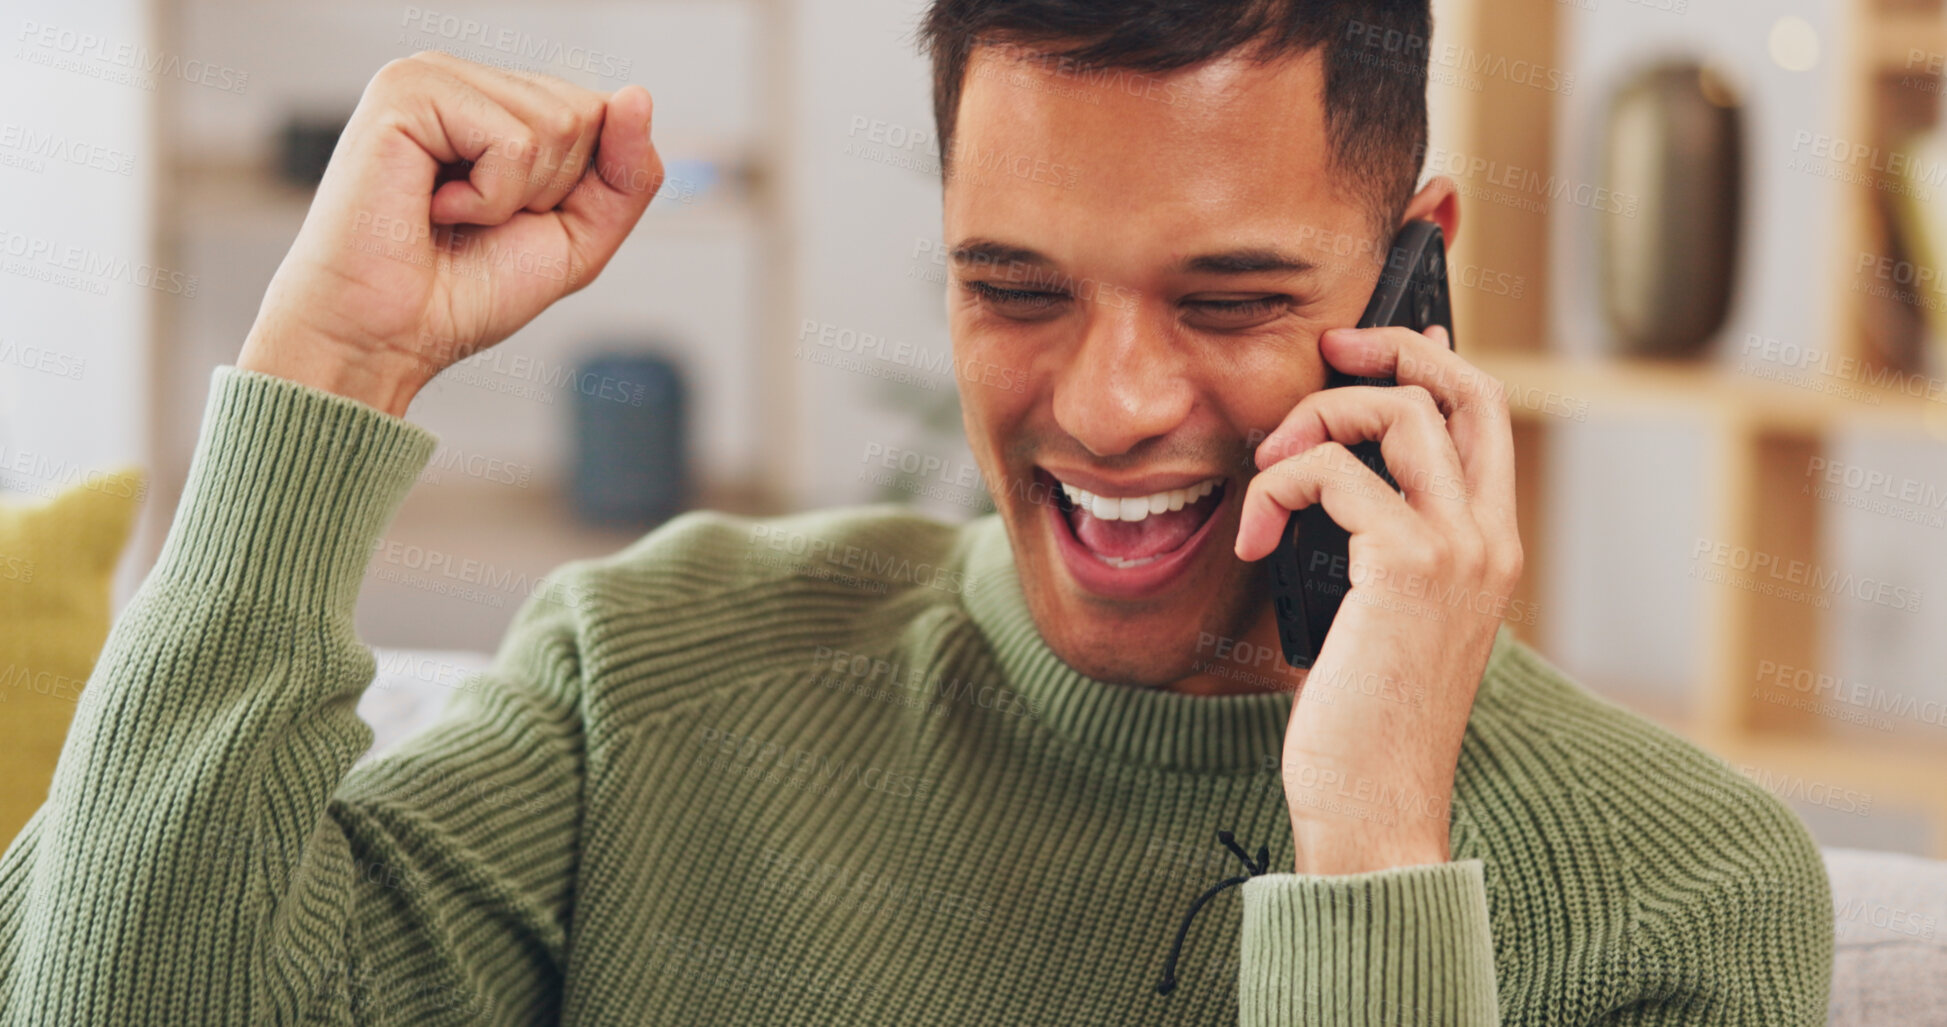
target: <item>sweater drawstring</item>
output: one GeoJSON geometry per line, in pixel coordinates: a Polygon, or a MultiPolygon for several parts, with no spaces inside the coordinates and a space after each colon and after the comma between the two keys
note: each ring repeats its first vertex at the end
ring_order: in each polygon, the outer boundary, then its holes
{"type": "Polygon", "coordinates": [[[1167,995],[1173,991],[1176,985],[1175,968],[1194,918],[1204,905],[1225,889],[1248,881],[1250,877],[1262,875],[1269,871],[1269,847],[1260,845],[1255,862],[1237,842],[1232,832],[1221,830],[1217,832],[1218,839],[1245,865],[1247,873],[1224,880],[1204,893],[1195,900],[1184,917],[1168,955],[1161,980],[1157,987],[1158,994],[1167,995]]]}

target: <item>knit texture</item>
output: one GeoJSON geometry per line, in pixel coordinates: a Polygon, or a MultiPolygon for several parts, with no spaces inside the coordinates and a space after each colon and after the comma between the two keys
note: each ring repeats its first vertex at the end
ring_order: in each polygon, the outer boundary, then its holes
{"type": "Polygon", "coordinates": [[[1060,662],[1033,629],[1000,521],[943,524],[890,504],[767,519],[686,513],[612,557],[564,565],[522,607],[489,669],[457,692],[441,722],[383,758],[351,768],[371,739],[353,706],[376,666],[352,630],[352,606],[372,549],[435,446],[430,432],[362,405],[281,380],[226,368],[217,372],[186,492],[158,564],[118,620],[85,692],[46,803],[0,862],[0,1024],[1490,1024],[1822,1024],[1832,959],[1832,908],[1819,853],[1789,810],[1714,758],[1580,689],[1504,632],[1497,640],[1465,736],[1452,805],[1452,863],[1346,876],[1293,875],[1291,824],[1276,769],[1292,699],[1286,692],[1200,698],[1091,681],[1060,662]],[[1198,894],[1238,871],[1217,830],[1270,850],[1272,871],[1222,893],[1195,918],[1170,995],[1155,987],[1182,915],[1198,894]]]}

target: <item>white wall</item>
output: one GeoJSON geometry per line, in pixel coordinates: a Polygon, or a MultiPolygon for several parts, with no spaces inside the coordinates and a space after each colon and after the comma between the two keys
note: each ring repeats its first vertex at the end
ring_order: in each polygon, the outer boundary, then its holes
{"type": "MultiPolygon", "coordinates": [[[[47,496],[96,472],[147,461],[149,355],[147,345],[150,310],[158,292],[193,289],[195,269],[158,268],[153,262],[151,178],[155,157],[148,121],[155,89],[185,67],[152,45],[149,8],[145,0],[103,0],[83,5],[43,0],[15,0],[1,17],[0,101],[0,491],[14,498],[47,496]]],[[[119,587],[130,591],[140,569],[126,565],[119,587]]]]}
{"type": "MultiPolygon", "coordinates": [[[[910,345],[930,355],[950,354],[942,282],[921,275],[944,270],[928,258],[941,234],[938,152],[932,136],[929,68],[913,43],[921,0],[799,0],[794,7],[799,22],[793,56],[799,89],[792,98],[792,197],[796,228],[794,262],[800,279],[790,322],[799,333],[808,321],[843,338],[868,335],[910,345]]],[[[912,447],[949,461],[970,460],[957,426],[948,436],[927,437],[902,404],[952,402],[954,383],[950,375],[927,375],[924,386],[891,383],[876,374],[902,374],[907,368],[875,356],[863,359],[874,374],[843,370],[795,357],[796,338],[788,349],[797,386],[801,472],[794,491],[807,505],[819,506],[876,499],[876,486],[858,480],[867,446],[912,447]]],[[[964,503],[922,504],[947,517],[972,515],[970,493],[964,503]]],[[[804,342],[807,351],[829,354],[840,347],[818,343],[816,336],[804,342]]]]}
{"type": "Polygon", "coordinates": [[[434,48],[483,63],[544,72],[592,89],[612,90],[635,81],[658,97],[655,132],[663,145],[701,139],[742,139],[758,128],[756,52],[751,45],[759,4],[742,0],[593,0],[564,5],[430,0],[416,5],[374,0],[266,4],[249,0],[199,0],[181,5],[183,46],[253,71],[253,87],[235,100],[198,92],[182,96],[180,125],[205,158],[261,155],[288,108],[338,111],[387,60],[434,48]]]}

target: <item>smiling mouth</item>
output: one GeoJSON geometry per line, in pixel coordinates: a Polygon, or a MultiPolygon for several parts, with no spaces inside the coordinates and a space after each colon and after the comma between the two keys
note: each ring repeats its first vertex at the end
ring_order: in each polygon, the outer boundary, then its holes
{"type": "Polygon", "coordinates": [[[1141,496],[1110,497],[1097,495],[1060,481],[1038,466],[1034,472],[1052,486],[1060,514],[1083,549],[1103,563],[1122,570],[1146,565],[1177,551],[1206,523],[1224,499],[1225,483],[1222,477],[1211,477],[1189,486],[1141,496]]]}

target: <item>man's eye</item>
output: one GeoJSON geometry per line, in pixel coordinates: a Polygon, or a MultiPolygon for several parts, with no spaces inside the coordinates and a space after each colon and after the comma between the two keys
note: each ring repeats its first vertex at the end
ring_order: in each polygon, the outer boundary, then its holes
{"type": "Polygon", "coordinates": [[[1290,298],[1282,295],[1270,295],[1238,299],[1187,300],[1184,304],[1204,322],[1219,326],[1251,326],[1281,312],[1290,305],[1290,298]]]}
{"type": "Polygon", "coordinates": [[[978,281],[967,281],[963,283],[969,292],[981,301],[1011,313],[1034,313],[1048,309],[1066,298],[1064,293],[1033,290],[1012,289],[978,281]]]}

